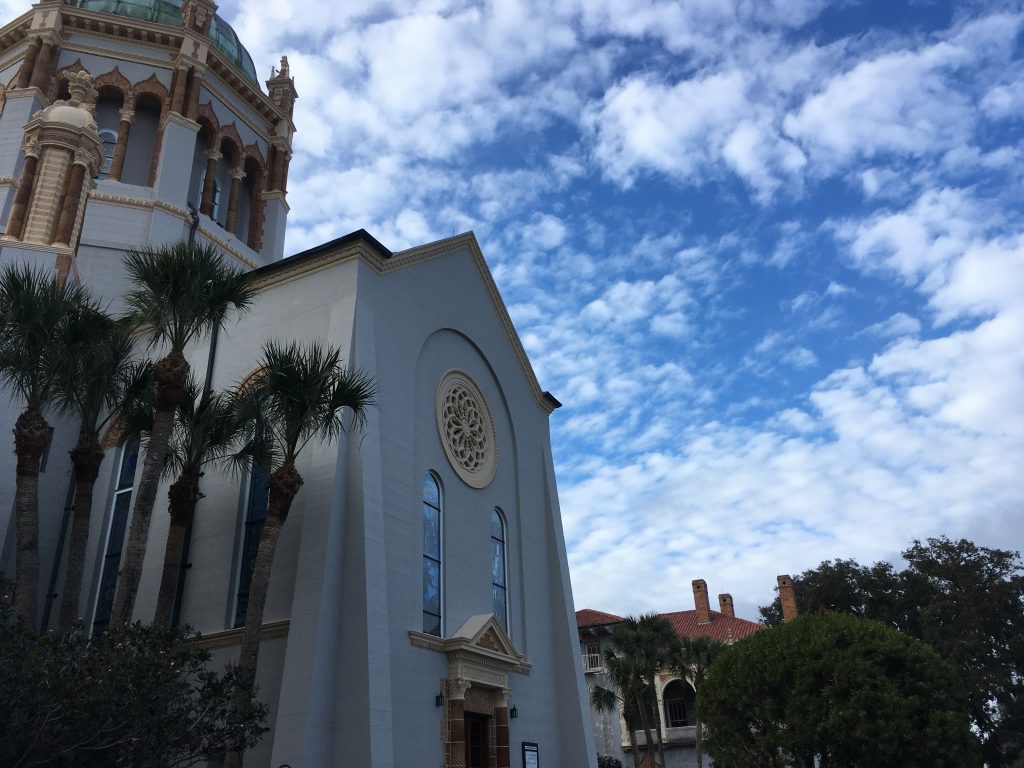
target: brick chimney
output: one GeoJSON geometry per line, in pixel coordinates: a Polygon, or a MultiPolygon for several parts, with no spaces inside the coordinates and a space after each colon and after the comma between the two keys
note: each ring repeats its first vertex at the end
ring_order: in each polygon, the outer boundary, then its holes
{"type": "Polygon", "coordinates": [[[697,579],[692,581],[692,586],[698,625],[710,623],[710,608],[708,592],[706,582],[702,579],[697,579]]]}
{"type": "Polygon", "coordinates": [[[731,594],[725,593],[718,596],[719,604],[721,613],[729,617],[735,617],[733,601],[731,594]]]}
{"type": "Polygon", "coordinates": [[[793,581],[789,575],[781,575],[777,577],[778,590],[783,616],[783,621],[787,623],[796,618],[798,614],[798,610],[793,581]]]}

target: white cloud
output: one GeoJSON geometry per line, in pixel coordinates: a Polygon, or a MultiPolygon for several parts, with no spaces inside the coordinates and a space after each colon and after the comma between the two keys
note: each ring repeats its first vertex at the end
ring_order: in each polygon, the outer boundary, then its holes
{"type": "Polygon", "coordinates": [[[906,336],[918,336],[921,331],[921,324],[919,320],[903,312],[898,312],[887,319],[871,325],[864,329],[862,333],[886,338],[894,338],[906,336]]]}

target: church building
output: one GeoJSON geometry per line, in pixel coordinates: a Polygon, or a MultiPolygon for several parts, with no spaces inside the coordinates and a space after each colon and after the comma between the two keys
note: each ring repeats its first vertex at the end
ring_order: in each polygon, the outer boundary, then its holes
{"type": "MultiPolygon", "coordinates": [[[[0,264],[26,264],[84,284],[116,314],[126,284],[121,256],[132,247],[192,238],[213,245],[250,275],[258,293],[250,313],[229,322],[214,345],[206,341],[186,351],[197,378],[211,370],[215,388],[230,389],[253,373],[264,341],[320,341],[340,348],[346,361],[375,380],[378,395],[364,427],[302,453],[298,469],[305,479],[284,529],[271,575],[257,681],[271,731],[245,757],[246,768],[593,766],[595,757],[550,446],[549,415],[560,405],[538,382],[474,236],[469,233],[395,253],[362,230],[283,259],[296,89],[285,59],[261,86],[251,58],[212,0],[41,0],[0,29],[0,264]]],[[[176,619],[201,631],[218,665],[236,660],[255,548],[266,507],[266,478],[208,470],[202,481],[176,619]]],[[[95,488],[93,521],[80,599],[85,625],[100,632],[108,622],[145,439],[111,430],[104,435],[106,458],[95,488]]],[[[54,628],[64,585],[72,478],[69,454],[79,426],[46,414],[55,427],[39,478],[41,628],[54,628]]],[[[134,619],[152,621],[168,524],[166,491],[160,491],[134,619]]],[[[0,571],[14,575],[14,456],[0,449],[0,571]]],[[[0,402],[0,434],[9,436],[21,405],[5,395],[0,402]]]]}

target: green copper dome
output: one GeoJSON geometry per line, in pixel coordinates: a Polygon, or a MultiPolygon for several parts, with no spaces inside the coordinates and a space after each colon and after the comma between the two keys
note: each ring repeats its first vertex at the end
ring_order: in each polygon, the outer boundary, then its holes
{"type": "MultiPolygon", "coordinates": [[[[183,26],[181,7],[181,0],[75,0],[75,5],[82,9],[172,26],[183,26]]],[[[209,37],[218,50],[241,70],[249,80],[258,86],[258,79],[251,57],[243,46],[231,26],[218,15],[211,22],[209,37]]]]}

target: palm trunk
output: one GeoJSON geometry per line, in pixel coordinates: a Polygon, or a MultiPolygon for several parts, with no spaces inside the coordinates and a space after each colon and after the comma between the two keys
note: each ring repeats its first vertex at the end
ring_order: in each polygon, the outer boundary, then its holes
{"type": "Polygon", "coordinates": [[[657,681],[657,672],[651,676],[651,689],[653,693],[654,701],[655,723],[657,738],[657,748],[660,762],[662,766],[666,765],[665,761],[662,728],[662,711],[661,706],[658,701],[656,679],[657,681]]]}
{"type": "Polygon", "coordinates": [[[38,602],[39,558],[38,483],[40,461],[52,430],[36,404],[29,404],[16,421],[14,432],[17,461],[16,468],[15,516],[16,528],[16,583],[15,606],[16,616],[34,631],[36,629],[38,602]]]}
{"type": "MultiPolygon", "coordinates": [[[[263,526],[251,579],[244,627],[238,663],[239,681],[232,704],[232,711],[240,717],[251,702],[257,668],[260,644],[260,638],[270,574],[280,534],[294,498],[303,482],[293,463],[288,463],[275,470],[269,477],[269,496],[266,520],[263,526]]],[[[224,768],[240,768],[242,761],[242,749],[226,753],[224,768]]]]}
{"type": "MultiPolygon", "coordinates": [[[[638,748],[636,738],[634,717],[632,712],[627,709],[624,713],[628,734],[634,766],[634,768],[641,768],[641,759],[638,748]]],[[[628,706],[624,702],[624,707],[628,706]]]]}
{"type": "Polygon", "coordinates": [[[83,571],[91,520],[93,490],[105,454],[95,430],[86,429],[70,454],[75,478],[75,486],[72,510],[72,520],[67,565],[63,586],[63,592],[58,625],[61,632],[69,632],[80,618],[79,608],[83,571]]]}
{"type": "Polygon", "coordinates": [[[182,472],[169,489],[169,504],[170,522],[165,550],[160,588],[153,623],[154,628],[164,631],[170,630],[183,565],[185,536],[188,526],[193,517],[199,494],[199,472],[195,467],[182,472]]]}
{"type": "Polygon", "coordinates": [[[648,754],[652,754],[654,747],[650,726],[642,697],[642,695],[637,695],[637,707],[640,717],[642,726],[645,736],[645,748],[648,754]]]}
{"type": "Polygon", "coordinates": [[[156,385],[156,404],[154,410],[153,423],[142,472],[131,516],[131,524],[123,556],[110,620],[111,624],[128,624],[132,618],[144,560],[150,524],[174,421],[176,407],[183,393],[189,367],[181,353],[172,352],[153,366],[156,385]]]}

